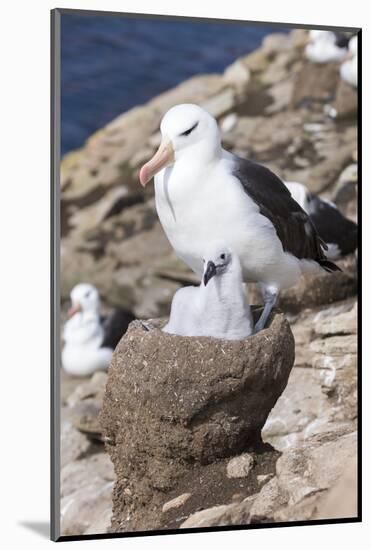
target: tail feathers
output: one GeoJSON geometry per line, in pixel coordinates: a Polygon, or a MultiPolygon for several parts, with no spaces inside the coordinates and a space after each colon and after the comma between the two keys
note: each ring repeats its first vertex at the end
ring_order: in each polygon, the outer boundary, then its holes
{"type": "Polygon", "coordinates": [[[320,259],[316,261],[324,270],[330,273],[332,273],[338,271],[342,271],[340,267],[339,267],[334,263],[330,261],[327,259],[320,259]]]}

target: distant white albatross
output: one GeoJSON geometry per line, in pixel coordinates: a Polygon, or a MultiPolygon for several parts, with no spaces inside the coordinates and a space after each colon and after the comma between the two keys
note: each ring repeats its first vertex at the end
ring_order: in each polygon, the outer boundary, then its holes
{"type": "Polygon", "coordinates": [[[253,333],[253,322],[250,308],[243,283],[241,266],[237,255],[222,243],[213,243],[204,253],[204,271],[200,287],[190,286],[179,289],[175,294],[172,301],[170,318],[168,324],[162,329],[166,332],[183,336],[206,336],[230,340],[237,340],[246,338],[253,333]]]}
{"type": "Polygon", "coordinates": [[[358,244],[358,225],[343,215],[338,209],[335,204],[312,193],[309,190],[305,185],[295,182],[284,182],[292,196],[309,216],[322,240],[326,242],[327,248],[325,252],[327,258],[331,260],[336,260],[355,251],[358,244]]]}
{"type": "Polygon", "coordinates": [[[313,30],[309,32],[309,40],[310,40],[305,49],[305,56],[312,62],[318,64],[340,61],[344,59],[347,54],[347,45],[345,39],[339,39],[339,36],[333,32],[325,30],[313,30]]]}
{"type": "Polygon", "coordinates": [[[104,370],[108,368],[114,349],[134,317],[130,312],[122,309],[116,309],[106,318],[101,317],[99,295],[97,290],[92,284],[80,283],[71,290],[71,298],[72,306],[68,312],[69,319],[64,326],[63,337],[65,343],[62,352],[62,365],[65,371],[72,375],[79,376],[87,376],[98,370],[104,370]]]}
{"type": "Polygon", "coordinates": [[[203,271],[203,253],[213,241],[222,241],[239,256],[245,282],[260,282],[265,306],[255,330],[263,329],[280,290],[295,285],[303,273],[339,270],[337,266],[326,259],[323,249],[326,245],[322,242],[308,216],[292,197],[290,193],[280,179],[264,166],[238,157],[224,150],[221,145],[220,133],[215,119],[198,105],[184,104],[171,108],[161,122],[162,143],[153,158],[142,167],[140,173],[140,182],[144,187],[155,175],[155,195],[157,212],[167,237],[179,257],[201,278],[203,271]]]}
{"type": "Polygon", "coordinates": [[[353,87],[357,88],[358,80],[358,53],[358,36],[356,35],[350,39],[348,47],[348,53],[345,61],[341,64],[340,69],[340,74],[342,79],[353,87]]]}

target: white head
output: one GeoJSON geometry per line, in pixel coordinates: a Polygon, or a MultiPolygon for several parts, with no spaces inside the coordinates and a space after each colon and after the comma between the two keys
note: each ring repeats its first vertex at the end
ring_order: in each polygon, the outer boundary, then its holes
{"type": "Polygon", "coordinates": [[[217,156],[221,150],[221,141],[220,134],[216,120],[206,111],[197,105],[191,104],[181,104],[171,108],[165,115],[162,120],[160,128],[161,129],[162,139],[159,149],[152,158],[140,169],[140,182],[144,186],[162,169],[187,155],[191,155],[189,158],[195,159],[195,155],[202,154],[203,158],[207,157],[209,159],[217,156]]]}
{"type": "Polygon", "coordinates": [[[316,42],[331,43],[335,44],[336,40],[336,37],[334,33],[330,31],[324,30],[311,30],[309,33],[309,38],[312,43],[316,42]]]}
{"type": "Polygon", "coordinates": [[[68,313],[68,316],[71,317],[78,312],[93,313],[99,313],[100,303],[99,294],[97,290],[93,285],[85,283],[80,283],[73,288],[70,294],[71,302],[71,307],[68,313]]]}
{"type": "Polygon", "coordinates": [[[228,247],[223,243],[218,242],[211,245],[205,252],[203,258],[204,265],[203,282],[206,287],[211,278],[215,277],[219,277],[235,269],[241,269],[237,255],[234,254],[229,247],[228,247]]]}

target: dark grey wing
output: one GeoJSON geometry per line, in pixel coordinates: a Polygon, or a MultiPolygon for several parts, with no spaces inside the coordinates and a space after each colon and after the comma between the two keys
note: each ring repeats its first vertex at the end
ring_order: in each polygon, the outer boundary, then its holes
{"type": "Polygon", "coordinates": [[[239,179],[244,190],[259,206],[261,214],[268,218],[273,225],[285,251],[290,253],[299,259],[311,259],[317,261],[324,269],[332,271],[339,268],[326,259],[323,249],[327,246],[321,239],[309,217],[296,201],[292,198],[291,194],[282,181],[272,172],[267,168],[254,162],[236,157],[235,168],[233,173],[239,179]]]}
{"type": "Polygon", "coordinates": [[[122,309],[115,309],[109,316],[104,319],[103,318],[104,339],[100,347],[108,347],[114,350],[121,338],[125,333],[131,321],[135,319],[134,315],[129,311],[122,309]]]}
{"type": "Polygon", "coordinates": [[[335,207],[314,194],[309,193],[307,197],[309,206],[309,215],[313,223],[321,238],[327,243],[333,243],[339,246],[340,251],[343,256],[354,252],[358,244],[358,228],[357,224],[347,218],[335,207]]]}

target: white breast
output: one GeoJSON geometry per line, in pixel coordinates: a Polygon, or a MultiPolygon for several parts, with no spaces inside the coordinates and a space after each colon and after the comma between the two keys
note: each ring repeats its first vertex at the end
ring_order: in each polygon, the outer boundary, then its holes
{"type": "Polygon", "coordinates": [[[162,329],[166,332],[183,336],[205,336],[230,340],[237,340],[247,338],[253,332],[253,322],[250,309],[241,278],[240,267],[237,274],[229,274],[221,277],[217,276],[211,279],[206,287],[202,284],[198,287],[188,287],[180,289],[175,294],[172,302],[170,318],[168,324],[162,329]]]}
{"type": "Polygon", "coordinates": [[[242,189],[240,181],[231,174],[231,155],[225,151],[224,158],[205,166],[201,163],[191,165],[179,161],[159,173],[155,179],[156,205],[158,214],[166,235],[177,254],[201,277],[203,268],[202,257],[205,250],[214,240],[223,240],[240,258],[245,280],[252,281],[261,280],[266,269],[277,263],[282,255],[282,246],[270,221],[260,214],[258,207],[242,189]]]}
{"type": "Polygon", "coordinates": [[[65,324],[63,336],[65,343],[62,352],[62,366],[69,374],[77,376],[86,376],[98,370],[104,370],[108,368],[112,356],[113,350],[100,347],[103,341],[104,333],[97,316],[87,317],[82,314],[78,313],[65,324]]]}

